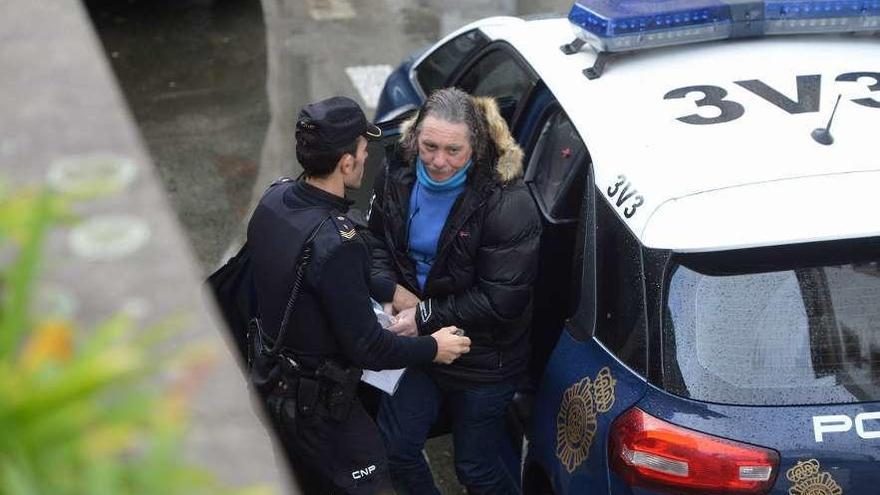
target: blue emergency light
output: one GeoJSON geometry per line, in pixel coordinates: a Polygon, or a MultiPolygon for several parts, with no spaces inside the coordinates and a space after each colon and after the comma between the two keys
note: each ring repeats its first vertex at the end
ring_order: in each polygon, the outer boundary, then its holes
{"type": "Polygon", "coordinates": [[[834,33],[880,30],[880,0],[763,0],[577,0],[567,18],[580,30],[579,37],[599,52],[618,52],[704,41],[775,34],[834,33]]]}

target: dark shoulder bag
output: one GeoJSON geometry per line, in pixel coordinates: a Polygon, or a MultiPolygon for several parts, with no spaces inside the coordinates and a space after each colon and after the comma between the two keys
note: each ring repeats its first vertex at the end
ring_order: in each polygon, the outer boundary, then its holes
{"type": "MultiPolygon", "coordinates": [[[[248,356],[248,326],[250,321],[256,314],[256,297],[253,285],[253,275],[251,261],[251,251],[246,241],[235,256],[231,258],[221,267],[210,275],[205,281],[211,290],[240,358],[245,362],[248,356]]],[[[277,185],[291,181],[287,178],[280,178],[271,184],[266,191],[277,185]]]]}
{"type": "Polygon", "coordinates": [[[236,255],[229,259],[224,265],[209,276],[206,281],[210,288],[240,357],[244,361],[247,357],[247,337],[249,320],[256,314],[256,302],[252,279],[251,253],[246,242],[236,255]]]}

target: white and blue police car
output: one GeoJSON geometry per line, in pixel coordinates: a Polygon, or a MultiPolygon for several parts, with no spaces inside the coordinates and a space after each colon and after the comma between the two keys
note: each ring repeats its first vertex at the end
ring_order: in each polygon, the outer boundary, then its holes
{"type": "Polygon", "coordinates": [[[880,491],[880,163],[880,0],[762,1],[679,0],[577,0],[567,18],[489,18],[464,27],[403,63],[386,82],[377,115],[390,128],[435,88],[456,85],[473,94],[494,96],[526,154],[528,184],[545,222],[533,331],[535,392],[525,433],[522,473],[524,493],[645,495],[665,493],[714,494],[870,495],[880,491]]]}

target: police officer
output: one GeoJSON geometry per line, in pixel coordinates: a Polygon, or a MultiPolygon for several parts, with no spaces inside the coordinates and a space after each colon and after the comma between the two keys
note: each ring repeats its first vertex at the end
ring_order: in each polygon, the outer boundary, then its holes
{"type": "Polygon", "coordinates": [[[369,290],[370,263],[367,245],[345,213],[353,202],[345,198],[345,189],[361,187],[368,139],[380,138],[381,130],[368,122],[357,103],[346,97],[334,97],[304,106],[296,122],[296,155],[305,172],[300,180],[281,179],[266,191],[250,221],[246,238],[252,253],[254,286],[259,316],[252,327],[251,350],[251,380],[258,391],[305,494],[339,492],[358,494],[391,493],[383,444],[376,427],[355,394],[362,369],[393,369],[432,363],[449,363],[469,351],[470,339],[457,335],[456,327],[446,327],[429,336],[405,337],[381,328],[371,305],[369,290]]]}

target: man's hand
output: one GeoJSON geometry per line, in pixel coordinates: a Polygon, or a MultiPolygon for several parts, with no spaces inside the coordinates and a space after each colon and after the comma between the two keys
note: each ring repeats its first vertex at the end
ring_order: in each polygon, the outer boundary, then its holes
{"type": "Polygon", "coordinates": [[[458,335],[459,330],[455,325],[442,328],[431,335],[437,341],[437,353],[434,359],[434,363],[450,364],[462,354],[469,352],[471,340],[467,337],[458,335]]]}
{"type": "Polygon", "coordinates": [[[420,301],[418,297],[408,290],[399,284],[396,284],[395,290],[392,303],[395,313],[401,312],[407,309],[412,308],[418,305],[420,301]]]}
{"type": "Polygon", "coordinates": [[[415,314],[416,308],[412,307],[401,312],[396,315],[397,322],[387,328],[389,330],[398,335],[405,336],[414,337],[418,335],[418,332],[415,320],[415,314]]]}

